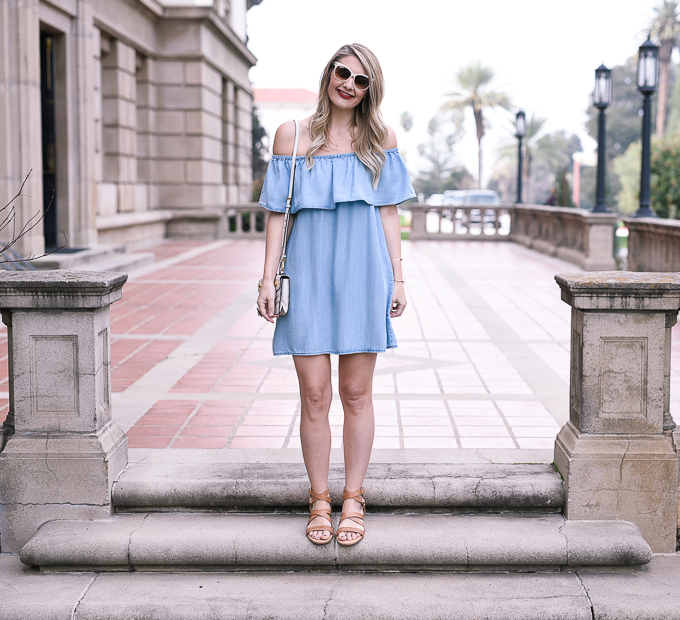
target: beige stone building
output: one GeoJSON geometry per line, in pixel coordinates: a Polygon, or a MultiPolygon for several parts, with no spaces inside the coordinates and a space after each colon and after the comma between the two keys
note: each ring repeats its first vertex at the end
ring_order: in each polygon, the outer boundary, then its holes
{"type": "MultiPolygon", "coordinates": [[[[32,170],[21,197],[16,201],[16,230],[20,230],[52,202],[42,222],[38,222],[16,246],[24,254],[38,254],[63,242],[62,230],[70,247],[92,247],[101,244],[136,244],[166,236],[219,236],[228,206],[248,201],[251,193],[251,125],[252,91],[247,71],[256,62],[246,43],[246,10],[258,0],[0,0],[0,201],[5,204],[15,195],[28,172],[32,170]]],[[[1,234],[8,239],[12,226],[6,226],[1,234]]]]}

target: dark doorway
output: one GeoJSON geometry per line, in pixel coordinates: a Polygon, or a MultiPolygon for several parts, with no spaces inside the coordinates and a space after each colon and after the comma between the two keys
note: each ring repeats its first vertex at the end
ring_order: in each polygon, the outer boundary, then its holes
{"type": "Polygon", "coordinates": [[[57,242],[56,143],[56,115],[55,111],[56,75],[55,50],[56,46],[56,38],[54,34],[46,32],[41,32],[40,39],[41,61],[41,100],[42,122],[42,153],[43,175],[43,231],[46,250],[55,249],[57,242]]]}

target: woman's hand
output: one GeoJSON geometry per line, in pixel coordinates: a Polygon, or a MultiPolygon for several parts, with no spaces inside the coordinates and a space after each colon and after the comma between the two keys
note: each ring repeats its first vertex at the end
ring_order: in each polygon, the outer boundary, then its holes
{"type": "Polygon", "coordinates": [[[407,304],[404,288],[404,283],[400,282],[395,282],[391,308],[390,311],[390,315],[393,319],[402,315],[407,304]]]}
{"type": "Polygon", "coordinates": [[[263,318],[272,323],[277,316],[274,314],[275,308],[275,288],[273,280],[263,280],[259,293],[257,301],[257,306],[263,318]]]}

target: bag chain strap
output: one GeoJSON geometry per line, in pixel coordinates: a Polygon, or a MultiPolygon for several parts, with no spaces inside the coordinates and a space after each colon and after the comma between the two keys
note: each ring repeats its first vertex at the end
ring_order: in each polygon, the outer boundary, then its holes
{"type": "Polygon", "coordinates": [[[286,256],[286,251],[288,236],[288,228],[292,202],[298,145],[300,132],[298,121],[294,119],[295,129],[295,134],[294,145],[292,154],[291,171],[288,194],[286,202],[286,206],[283,229],[281,255],[277,276],[283,275],[285,266],[286,256]]]}

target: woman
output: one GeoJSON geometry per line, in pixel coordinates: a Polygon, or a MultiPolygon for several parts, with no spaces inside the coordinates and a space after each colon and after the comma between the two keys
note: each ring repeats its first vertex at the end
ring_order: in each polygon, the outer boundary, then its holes
{"type": "Polygon", "coordinates": [[[275,355],[293,355],[301,396],[301,439],[303,455],[310,481],[310,515],[306,534],[314,544],[326,544],[334,537],[328,481],[331,439],[328,415],[332,397],[330,354],[339,354],[339,392],[345,415],[343,438],[345,465],[345,491],[337,538],[339,545],[357,544],[364,536],[363,482],[370,458],[374,433],[372,379],[377,353],[398,346],[389,320],[402,314],[406,305],[401,260],[401,227],[396,205],[415,196],[392,129],[383,122],[380,109],[385,85],[378,59],[364,45],[352,44],[338,49],[322,73],[316,113],[301,121],[292,211],[296,214],[288,244],[286,270],[291,282],[289,310],[285,316],[274,315],[274,280],[279,262],[283,224],[295,136],[293,120],[278,128],[260,202],[271,211],[267,224],[265,267],[258,303],[259,311],[270,323],[277,319],[273,345],[275,355]]]}

